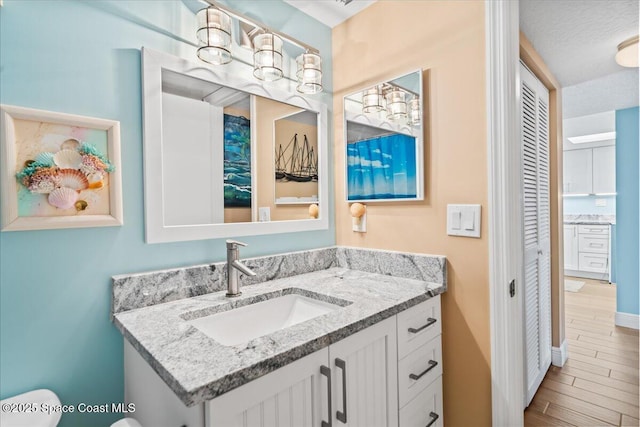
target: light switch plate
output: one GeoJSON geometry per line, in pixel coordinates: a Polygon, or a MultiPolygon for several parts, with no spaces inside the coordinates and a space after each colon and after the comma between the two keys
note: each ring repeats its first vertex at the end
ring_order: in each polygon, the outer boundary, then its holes
{"type": "Polygon", "coordinates": [[[447,207],[447,235],[458,236],[480,238],[481,232],[481,205],[477,204],[449,204],[447,207]]]}
{"type": "Polygon", "coordinates": [[[268,222],[271,220],[270,217],[270,207],[259,207],[258,211],[259,221],[260,222],[268,222]]]}

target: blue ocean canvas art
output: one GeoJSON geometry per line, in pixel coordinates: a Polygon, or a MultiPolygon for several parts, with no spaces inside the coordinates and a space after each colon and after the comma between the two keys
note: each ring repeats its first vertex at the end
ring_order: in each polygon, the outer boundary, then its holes
{"type": "Polygon", "coordinates": [[[251,151],[250,128],[250,120],[244,117],[224,114],[224,207],[251,207],[251,151]]]}
{"type": "Polygon", "coordinates": [[[416,137],[400,134],[392,134],[358,141],[347,145],[348,200],[404,199],[415,198],[417,193],[416,182],[416,137]]]}

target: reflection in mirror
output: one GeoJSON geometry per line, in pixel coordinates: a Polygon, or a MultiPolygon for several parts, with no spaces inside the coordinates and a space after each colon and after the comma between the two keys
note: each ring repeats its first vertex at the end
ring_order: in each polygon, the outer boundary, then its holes
{"type": "Polygon", "coordinates": [[[421,72],[417,71],[401,77],[375,85],[345,97],[344,102],[346,152],[346,192],[348,201],[392,201],[422,200],[424,196],[423,191],[423,166],[422,85],[421,72]]]}
{"type": "Polygon", "coordinates": [[[239,63],[231,64],[226,69],[212,68],[164,53],[142,48],[144,134],[144,178],[146,241],[152,243],[247,236],[328,229],[328,200],[327,153],[328,117],[326,104],[299,94],[285,84],[262,84],[251,77],[251,70],[239,63]],[[297,134],[303,157],[312,152],[317,162],[317,182],[314,181],[314,160],[306,159],[285,171],[302,176],[302,171],[313,176],[298,187],[281,189],[275,178],[276,148],[292,138],[291,130],[297,134]],[[297,204],[277,204],[275,198],[289,200],[296,198],[297,204]],[[290,122],[308,127],[287,127],[290,122]],[[308,137],[308,151],[304,144],[304,135],[308,137]]]}
{"type": "Polygon", "coordinates": [[[165,225],[221,224],[300,219],[309,219],[309,205],[318,202],[318,167],[317,163],[318,113],[175,72],[162,69],[162,81],[163,185],[165,225]],[[279,161],[282,166],[282,178],[277,179],[273,169],[279,161]],[[282,204],[298,204],[298,206],[279,206],[282,204]]]}
{"type": "Polygon", "coordinates": [[[301,204],[318,203],[318,197],[317,124],[317,114],[306,110],[297,109],[292,113],[274,121],[275,187],[275,204],[301,204]]]}

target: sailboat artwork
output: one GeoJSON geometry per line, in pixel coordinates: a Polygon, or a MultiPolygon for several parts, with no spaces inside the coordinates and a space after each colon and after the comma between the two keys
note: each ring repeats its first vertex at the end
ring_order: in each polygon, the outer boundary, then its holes
{"type": "Polygon", "coordinates": [[[310,144],[306,134],[303,137],[303,142],[299,144],[298,135],[296,132],[287,145],[283,148],[282,144],[279,144],[275,154],[275,177],[277,181],[306,182],[318,182],[318,162],[314,148],[310,144]]]}

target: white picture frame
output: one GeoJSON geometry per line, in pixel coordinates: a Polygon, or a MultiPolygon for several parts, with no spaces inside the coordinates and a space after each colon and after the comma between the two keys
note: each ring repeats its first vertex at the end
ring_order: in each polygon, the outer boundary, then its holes
{"type": "MultiPolygon", "coordinates": [[[[118,121],[60,113],[8,105],[0,105],[0,149],[2,170],[0,174],[1,231],[14,231],[71,228],[118,226],[123,224],[120,138],[120,126],[118,121]],[[21,213],[19,194],[28,191],[16,176],[24,167],[24,161],[20,165],[18,159],[21,147],[27,139],[32,146],[42,142],[32,135],[28,136],[20,135],[17,129],[21,122],[38,122],[40,127],[50,125],[63,130],[68,128],[76,132],[104,131],[106,135],[106,157],[113,168],[108,174],[106,188],[94,187],[95,192],[100,191],[98,195],[92,193],[92,197],[101,202],[101,213],[92,214],[90,209],[77,204],[75,209],[70,208],[52,215],[27,214],[21,213]],[[65,214],[70,211],[74,213],[65,214]]],[[[46,197],[42,197],[41,206],[47,202],[46,197]]],[[[76,138],[70,135],[71,140],[76,138]]],[[[77,194],[82,194],[79,189],[77,194]]],[[[89,189],[81,191],[93,191],[89,189]]]]}

